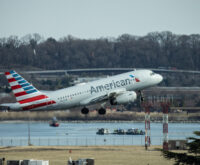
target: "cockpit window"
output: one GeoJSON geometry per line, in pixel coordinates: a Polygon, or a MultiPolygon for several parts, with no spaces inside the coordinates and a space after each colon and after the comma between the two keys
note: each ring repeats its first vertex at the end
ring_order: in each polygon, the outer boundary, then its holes
{"type": "Polygon", "coordinates": [[[156,74],[153,72],[150,73],[151,77],[152,76],[156,74]]]}

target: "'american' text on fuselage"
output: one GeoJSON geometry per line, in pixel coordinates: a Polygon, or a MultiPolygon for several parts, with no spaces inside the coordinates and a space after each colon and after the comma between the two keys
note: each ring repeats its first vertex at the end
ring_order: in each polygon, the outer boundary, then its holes
{"type": "Polygon", "coordinates": [[[91,94],[101,92],[103,91],[112,89],[117,88],[123,86],[129,85],[131,84],[131,80],[129,79],[126,79],[117,81],[112,80],[112,82],[102,85],[97,86],[93,87],[95,86],[91,86],[91,94]]]}

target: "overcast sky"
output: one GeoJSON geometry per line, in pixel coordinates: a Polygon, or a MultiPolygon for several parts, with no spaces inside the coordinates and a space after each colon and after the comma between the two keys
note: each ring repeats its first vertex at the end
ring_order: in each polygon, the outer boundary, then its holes
{"type": "Polygon", "coordinates": [[[0,37],[8,37],[11,35],[15,35],[21,37],[27,34],[38,33],[46,38],[51,37],[58,39],[65,36],[70,35],[80,38],[84,38],[117,37],[122,34],[127,33],[133,35],[145,35],[150,32],[159,31],[170,31],[177,34],[200,34],[200,0],[0,0],[0,37]]]}

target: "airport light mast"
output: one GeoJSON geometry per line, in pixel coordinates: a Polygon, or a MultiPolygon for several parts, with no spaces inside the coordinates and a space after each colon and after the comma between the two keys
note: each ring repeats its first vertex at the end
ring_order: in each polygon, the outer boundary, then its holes
{"type": "Polygon", "coordinates": [[[163,112],[163,150],[168,150],[168,115],[169,103],[161,103],[162,108],[163,112]]]}
{"type": "Polygon", "coordinates": [[[151,138],[150,125],[150,112],[151,104],[147,102],[148,103],[144,103],[145,113],[145,146],[146,150],[150,145],[151,143],[151,139],[150,136],[151,138]]]}

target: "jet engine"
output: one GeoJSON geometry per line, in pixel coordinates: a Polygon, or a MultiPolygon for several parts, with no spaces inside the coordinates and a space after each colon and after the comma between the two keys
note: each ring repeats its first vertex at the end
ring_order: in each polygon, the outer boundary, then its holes
{"type": "Polygon", "coordinates": [[[134,102],[136,100],[137,96],[136,92],[132,91],[128,91],[126,92],[125,92],[115,97],[110,100],[110,104],[113,105],[128,104],[126,103],[134,102]]]}

